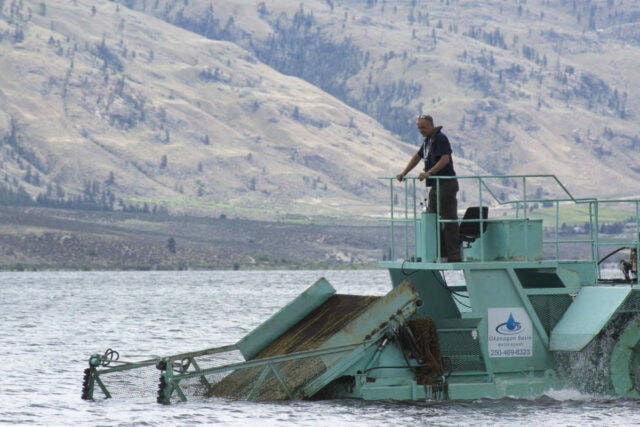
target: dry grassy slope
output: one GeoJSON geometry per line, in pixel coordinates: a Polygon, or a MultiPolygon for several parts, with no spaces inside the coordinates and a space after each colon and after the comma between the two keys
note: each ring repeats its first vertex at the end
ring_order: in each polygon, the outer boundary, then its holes
{"type": "MultiPolygon", "coordinates": [[[[640,86],[637,71],[640,67],[639,25],[636,18],[628,23],[607,23],[605,18],[626,12],[626,18],[638,16],[640,5],[633,1],[575,3],[580,13],[579,21],[570,2],[560,3],[541,0],[515,1],[418,1],[414,9],[408,1],[322,1],[277,0],[263,2],[271,20],[283,13],[290,17],[300,10],[313,16],[322,32],[340,40],[347,36],[371,55],[370,65],[350,81],[354,94],[362,91],[371,75],[374,82],[413,81],[422,83],[422,96],[416,97],[412,107],[433,113],[468,159],[490,170],[505,173],[545,173],[558,175],[575,195],[607,197],[637,195],[640,160],[630,139],[640,137],[640,86]],[[554,79],[556,74],[565,70],[573,66],[575,73],[569,73],[567,86],[582,91],[581,96],[591,96],[579,87],[581,76],[589,73],[604,81],[610,89],[626,95],[627,120],[617,118],[605,105],[589,110],[585,98],[561,100],[556,96],[564,87],[554,79]],[[456,82],[458,70],[471,74],[475,70],[487,76],[493,90],[486,95],[467,84],[456,82]],[[504,38],[507,50],[464,35],[472,27],[489,33],[499,30],[504,38]],[[522,67],[521,79],[500,84],[498,74],[514,65],[522,67]],[[539,56],[548,58],[546,68],[524,58],[522,52],[524,47],[533,48],[539,56]],[[478,57],[493,55],[495,63],[491,71],[478,65],[478,57]],[[417,22],[411,25],[406,17],[429,13],[429,25],[417,22]],[[588,30],[587,25],[591,7],[596,7],[596,30],[588,30]],[[470,124],[475,116],[484,116],[488,122],[483,127],[470,124]],[[603,135],[605,127],[619,135],[613,138],[603,135]],[[382,58],[394,51],[395,57],[387,62],[382,58]],[[437,41],[432,41],[435,30],[437,41]],[[461,127],[464,116],[466,127],[461,127]]],[[[259,16],[253,0],[228,0],[215,3],[215,12],[222,22],[233,15],[236,26],[249,33],[255,39],[264,39],[272,31],[259,16]]],[[[207,1],[195,0],[184,10],[202,10],[207,1]]],[[[412,118],[407,118],[407,126],[412,126],[412,118]]]]}
{"type": "MultiPolygon", "coordinates": [[[[58,182],[70,191],[81,192],[85,180],[105,181],[112,171],[115,176],[115,193],[136,201],[168,203],[174,211],[216,215],[220,213],[253,217],[281,215],[290,212],[336,215],[355,212],[370,213],[369,204],[387,195],[375,178],[395,172],[414,148],[405,145],[398,149],[398,140],[369,117],[350,108],[300,79],[281,75],[255,60],[248,52],[230,43],[211,41],[110,2],[73,2],[49,1],[44,16],[34,13],[24,25],[24,41],[15,45],[6,40],[0,43],[0,135],[9,134],[11,119],[16,120],[20,144],[34,151],[44,167],[45,182],[58,182]],[[123,72],[102,71],[103,62],[94,55],[103,40],[109,51],[119,56],[123,72]],[[200,78],[202,72],[215,73],[217,82],[200,78]],[[167,169],[159,168],[162,157],[167,156],[167,169]]],[[[8,177],[22,177],[25,173],[4,147],[2,171],[8,177]]],[[[36,10],[37,2],[26,2],[26,6],[36,10]]],[[[35,194],[44,188],[26,187],[35,194]]]]}
{"type": "Polygon", "coordinates": [[[467,119],[480,111],[487,116],[488,126],[478,129],[468,125],[464,130],[458,129],[458,140],[470,149],[465,150],[468,156],[491,169],[489,157],[497,157],[498,169],[508,173],[546,173],[558,175],[573,192],[580,196],[592,196],[595,190],[599,196],[638,195],[637,184],[638,174],[627,166],[640,166],[640,160],[623,138],[610,142],[601,135],[606,126],[624,135],[638,137],[640,130],[637,119],[640,108],[640,88],[636,70],[640,64],[640,47],[623,43],[615,39],[583,32],[566,10],[546,6],[540,1],[527,1],[526,12],[520,18],[517,14],[518,2],[453,2],[455,11],[435,7],[429,10],[433,23],[442,20],[445,30],[449,24],[457,24],[460,32],[456,34],[442,30],[435,50],[424,55],[416,70],[427,69],[430,61],[436,61],[440,68],[429,74],[424,91],[425,98],[438,100],[428,107],[441,116],[444,123],[460,124],[462,113],[467,119]],[[552,79],[558,59],[562,69],[567,65],[574,66],[578,74],[589,72],[595,74],[621,93],[628,92],[628,109],[633,117],[629,120],[622,120],[588,111],[582,102],[564,102],[551,97],[561,88],[552,79]],[[476,54],[484,50],[491,52],[496,62],[495,69],[506,69],[517,63],[527,72],[540,72],[544,80],[530,79],[525,83],[506,84],[504,91],[495,92],[481,101],[478,92],[454,85],[455,70],[477,68],[459,60],[463,53],[476,54]],[[499,28],[509,46],[508,50],[492,47],[482,42],[464,37],[461,33],[471,26],[490,32],[499,28]],[[521,57],[521,48],[525,44],[536,49],[541,56],[546,54],[549,64],[544,70],[521,57]],[[559,55],[553,50],[554,44],[540,34],[550,30],[565,35],[559,55]],[[600,146],[611,148],[612,155],[599,158],[593,150],[600,146]],[[575,133],[592,136],[584,144],[577,144],[574,138],[575,133]],[[512,142],[500,142],[499,134],[507,132],[513,136],[512,142]],[[492,129],[498,115],[502,118],[499,132],[492,129]],[[515,119],[511,124],[503,119],[508,111],[515,119]],[[514,158],[510,165],[500,160],[510,155],[514,158]],[[437,84],[429,84],[432,75],[438,75],[437,84]],[[614,188],[610,185],[612,181],[621,184],[614,188]],[[490,103],[496,110],[484,109],[490,103]],[[519,43],[513,44],[514,37],[518,37],[519,43]],[[539,19],[542,12],[545,19],[539,19]],[[620,61],[626,55],[627,61],[620,61]]]}
{"type": "MultiPolygon", "coordinates": [[[[6,36],[0,43],[0,135],[6,135],[14,119],[22,145],[34,151],[43,167],[44,182],[58,182],[69,192],[81,191],[85,180],[105,181],[111,172],[115,173],[114,193],[134,201],[168,204],[173,211],[213,215],[221,213],[260,218],[293,213],[339,215],[372,213],[387,194],[374,178],[396,172],[414,148],[402,143],[379,124],[301,80],[274,72],[240,47],[229,43],[210,41],[110,1],[47,1],[44,16],[38,14],[41,2],[25,1],[22,9],[24,41],[14,44],[6,36]],[[103,61],[95,56],[101,41],[122,63],[122,72],[102,71],[103,61]],[[166,169],[159,168],[163,155],[169,161],[166,169]]],[[[371,54],[370,66],[349,82],[357,93],[371,77],[382,82],[402,79],[422,83],[422,96],[414,101],[415,110],[433,112],[465,158],[457,157],[458,172],[481,171],[477,164],[508,173],[551,173],[559,175],[576,195],[626,196],[637,188],[639,157],[625,153],[629,141],[619,137],[611,142],[601,136],[605,126],[630,137],[639,135],[638,46],[617,41],[609,27],[600,32],[585,32],[566,9],[544,5],[542,0],[529,0],[521,17],[515,13],[519,2],[429,2],[420,7],[430,15],[430,26],[407,25],[408,2],[382,2],[368,9],[363,2],[331,1],[304,1],[304,11],[313,13],[322,30],[339,39],[348,35],[371,54]],[[581,102],[566,103],[550,96],[559,89],[552,79],[558,59],[562,67],[574,65],[578,73],[592,72],[628,97],[629,121],[586,110],[581,102]],[[456,71],[482,69],[462,56],[465,50],[471,58],[492,52],[498,70],[521,64],[525,76],[535,71],[544,77],[508,83],[487,97],[465,84],[456,84],[456,71]],[[501,30],[510,49],[500,49],[462,35],[472,25],[486,31],[501,30]],[[543,69],[521,56],[523,42],[548,56],[549,65],[543,69]],[[470,120],[479,114],[488,117],[485,127],[471,126],[470,120]],[[541,34],[551,29],[564,37],[560,43],[541,34]],[[443,23],[434,45],[431,34],[440,19],[443,23]],[[602,146],[612,152],[600,159],[595,153],[602,146]],[[395,58],[385,62],[382,57],[393,50],[395,58]],[[513,137],[510,143],[500,139],[507,132],[513,137]]],[[[259,39],[273,31],[259,15],[254,0],[216,1],[215,12],[223,20],[232,15],[236,25],[259,39]]],[[[8,178],[25,176],[24,167],[3,148],[0,169],[8,178]]],[[[290,17],[302,6],[299,0],[265,1],[272,16],[284,11],[290,17]]],[[[9,35],[17,26],[10,18],[10,5],[5,0],[0,30],[9,35]]],[[[209,1],[190,1],[184,13],[200,13],[209,1]]],[[[45,187],[26,186],[35,195],[45,187]]]]}

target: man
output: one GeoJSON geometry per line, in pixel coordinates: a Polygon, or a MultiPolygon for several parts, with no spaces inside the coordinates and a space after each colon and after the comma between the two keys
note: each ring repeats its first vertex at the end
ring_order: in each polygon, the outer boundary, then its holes
{"type": "MultiPolygon", "coordinates": [[[[426,180],[426,185],[431,187],[428,197],[427,213],[437,213],[436,197],[439,192],[439,211],[441,219],[452,220],[457,220],[457,194],[459,187],[457,179],[429,179],[434,176],[456,177],[453,165],[451,144],[445,134],[441,132],[442,126],[434,127],[433,118],[428,115],[419,115],[416,124],[417,128],[424,138],[424,142],[418,151],[409,161],[404,170],[395,177],[401,182],[404,178],[422,159],[425,165],[424,170],[419,176],[419,181],[426,180]]],[[[441,250],[441,255],[451,262],[461,261],[459,227],[457,222],[444,223],[444,246],[441,250]]]]}

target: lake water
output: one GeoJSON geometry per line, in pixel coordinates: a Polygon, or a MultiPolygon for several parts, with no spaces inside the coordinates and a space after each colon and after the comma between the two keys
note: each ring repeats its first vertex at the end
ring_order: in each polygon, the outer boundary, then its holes
{"type": "MultiPolygon", "coordinates": [[[[459,402],[366,402],[355,400],[307,402],[256,403],[213,398],[195,397],[184,403],[161,405],[146,397],[81,400],[83,374],[91,354],[102,353],[108,348],[119,351],[121,360],[139,360],[234,343],[321,277],[326,277],[340,293],[383,295],[391,288],[386,271],[249,271],[170,272],[0,272],[0,311],[2,320],[0,334],[0,424],[61,425],[312,425],[469,425],[511,426],[516,425],[600,426],[640,425],[640,401],[596,398],[570,390],[555,391],[544,398],[533,400],[500,399],[459,402]]],[[[102,396],[97,387],[95,397],[102,396]]]]}

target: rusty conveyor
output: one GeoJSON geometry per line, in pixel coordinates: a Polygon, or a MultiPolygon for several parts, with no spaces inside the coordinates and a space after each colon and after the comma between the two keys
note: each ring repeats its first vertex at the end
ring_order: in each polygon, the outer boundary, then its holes
{"type": "MultiPolygon", "coordinates": [[[[254,360],[318,349],[363,342],[384,325],[404,307],[418,299],[412,285],[408,284],[401,289],[397,288],[383,297],[333,294],[307,315],[247,360],[254,360]]],[[[242,399],[248,396],[253,400],[284,400],[290,398],[306,397],[303,388],[310,382],[324,374],[331,365],[339,363],[340,355],[328,358],[313,356],[278,362],[274,371],[268,373],[263,366],[236,370],[211,387],[208,394],[213,396],[242,399]]]]}

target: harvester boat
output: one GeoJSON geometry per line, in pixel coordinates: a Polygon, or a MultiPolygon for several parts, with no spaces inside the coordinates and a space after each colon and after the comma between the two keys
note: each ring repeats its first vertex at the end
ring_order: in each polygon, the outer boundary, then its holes
{"type": "Polygon", "coordinates": [[[326,279],[322,278],[235,344],[132,362],[121,362],[116,351],[92,354],[85,371],[82,398],[94,399],[97,391],[109,398],[114,391],[151,377],[157,402],[167,404],[197,394],[237,399],[264,400],[351,398],[370,400],[442,400],[514,397],[535,398],[562,387],[575,387],[589,393],[628,398],[640,398],[640,290],[637,277],[640,199],[608,200],[574,198],[554,175],[460,176],[463,203],[471,204],[459,222],[464,256],[461,262],[445,262],[439,243],[444,220],[424,210],[424,184],[412,178],[399,183],[392,178],[382,178],[389,186],[389,215],[382,220],[388,225],[390,246],[378,265],[390,272],[391,290],[385,296],[340,295],[326,279]],[[628,220],[612,234],[603,219],[614,214],[628,220]],[[613,254],[627,255],[629,259],[621,261],[624,274],[617,271],[613,254]],[[605,261],[614,261],[614,270],[605,261]]]}

